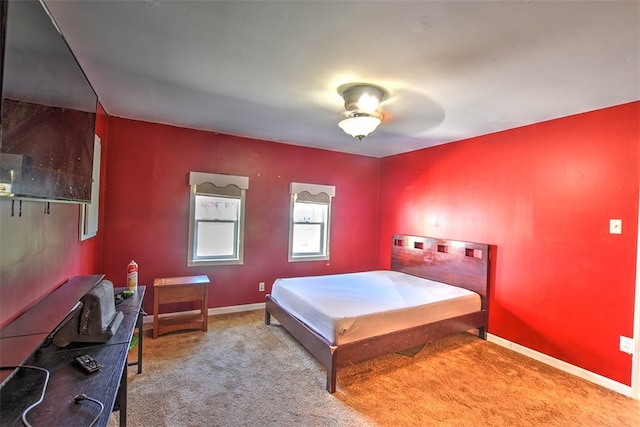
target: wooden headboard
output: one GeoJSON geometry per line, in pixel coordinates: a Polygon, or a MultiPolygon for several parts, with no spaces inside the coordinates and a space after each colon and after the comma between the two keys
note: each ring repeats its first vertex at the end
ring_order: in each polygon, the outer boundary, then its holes
{"type": "Polygon", "coordinates": [[[468,289],[480,294],[482,301],[482,309],[487,307],[490,256],[489,245],[453,240],[449,240],[418,236],[404,235],[394,235],[392,239],[391,262],[391,269],[424,278],[449,284],[468,289]]]}

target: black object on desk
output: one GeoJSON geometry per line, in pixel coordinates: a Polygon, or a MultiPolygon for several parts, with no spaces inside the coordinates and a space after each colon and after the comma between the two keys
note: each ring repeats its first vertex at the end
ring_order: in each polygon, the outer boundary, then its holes
{"type": "MultiPolygon", "coordinates": [[[[117,307],[117,311],[123,313],[123,319],[115,334],[106,343],[96,344],[74,343],[64,348],[58,348],[53,345],[42,347],[31,354],[22,364],[46,369],[50,375],[43,401],[27,413],[27,420],[33,425],[88,425],[99,415],[95,426],[107,426],[113,407],[120,409],[120,426],[126,426],[127,395],[127,357],[134,330],[139,327],[138,359],[133,365],[138,365],[138,374],[142,369],[142,349],[143,341],[141,309],[145,291],[145,286],[139,286],[135,295],[125,300],[117,307]],[[88,375],[79,368],[75,358],[84,355],[89,355],[101,365],[101,369],[88,375]],[[97,405],[88,400],[95,399],[104,405],[104,411],[97,405]],[[78,395],[88,396],[86,400],[76,401],[78,395]]],[[[26,368],[20,368],[4,382],[0,391],[0,425],[5,426],[22,426],[21,418],[23,411],[40,398],[46,375],[44,371],[26,368]]],[[[18,339],[19,335],[10,339],[18,339]]]]}
{"type": "Polygon", "coordinates": [[[80,356],[75,357],[74,359],[82,369],[86,373],[93,373],[99,370],[102,366],[89,354],[85,354],[80,356]]]}

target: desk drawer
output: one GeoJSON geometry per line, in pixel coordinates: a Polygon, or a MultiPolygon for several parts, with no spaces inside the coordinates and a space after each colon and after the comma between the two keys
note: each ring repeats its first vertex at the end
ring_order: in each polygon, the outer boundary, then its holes
{"type": "Polygon", "coordinates": [[[156,288],[155,295],[159,304],[175,303],[180,302],[184,302],[198,300],[203,300],[205,290],[204,286],[184,285],[175,285],[168,287],[156,288]]]}

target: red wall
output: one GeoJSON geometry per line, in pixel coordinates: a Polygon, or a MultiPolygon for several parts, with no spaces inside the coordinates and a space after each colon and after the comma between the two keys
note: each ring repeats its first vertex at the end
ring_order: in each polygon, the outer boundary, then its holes
{"type": "MultiPolygon", "coordinates": [[[[14,215],[12,215],[12,200],[0,199],[0,324],[1,327],[18,316],[28,308],[72,277],[78,275],[99,273],[101,257],[101,232],[94,238],[79,242],[79,205],[66,203],[50,203],[50,214],[44,214],[46,203],[31,201],[22,201],[22,215],[18,216],[20,203],[14,201],[14,215]]],[[[107,129],[106,115],[100,106],[97,117],[96,132],[102,139],[102,153],[106,151],[107,129]]],[[[101,170],[105,170],[105,155],[101,170]]]]}
{"type": "Polygon", "coordinates": [[[633,316],[638,225],[640,101],[382,159],[380,197],[379,265],[388,266],[390,235],[398,232],[488,243],[494,246],[489,307],[489,332],[493,334],[625,384],[631,385],[631,357],[619,351],[619,335],[633,336],[633,316]],[[609,235],[610,218],[623,219],[623,235],[609,235]]]}
{"type": "MultiPolygon", "coordinates": [[[[74,274],[104,273],[118,285],[124,284],[126,263],[133,258],[139,262],[141,282],[149,285],[156,276],[209,273],[213,280],[210,307],[262,302],[265,294],[257,291],[259,281],[267,282],[267,292],[275,277],[365,270],[389,265],[390,235],[398,232],[486,242],[493,245],[489,332],[628,385],[631,377],[631,357],[618,351],[619,335],[632,336],[639,187],[640,103],[636,102],[382,159],[374,159],[108,117],[100,110],[97,133],[102,139],[101,217],[98,237],[78,243],[78,205],[51,204],[51,215],[44,215],[42,202],[24,202],[22,217],[11,217],[11,201],[0,199],[0,326],[5,324],[74,274]],[[245,265],[187,269],[188,196],[187,173],[192,170],[250,176],[247,196],[245,265]],[[333,214],[331,262],[287,263],[289,181],[337,185],[333,214]],[[608,235],[609,218],[623,219],[623,235],[608,235]]],[[[147,312],[153,305],[149,294],[147,312]]]]}
{"type": "MultiPolygon", "coordinates": [[[[281,144],[118,118],[110,118],[104,230],[103,271],[117,285],[124,285],[127,265],[132,258],[138,262],[140,284],[151,285],[156,277],[207,274],[213,282],[209,294],[209,308],[263,302],[275,278],[297,275],[326,274],[372,269],[376,262],[378,186],[380,160],[371,158],[281,144]],[[246,197],[244,259],[244,265],[204,267],[187,267],[189,195],[188,175],[191,171],[249,176],[249,186],[246,197]],[[331,261],[288,263],[289,185],[291,181],[335,185],[337,193],[332,202],[331,261]],[[258,292],[258,282],[266,282],[266,292],[258,292]]],[[[145,304],[147,312],[152,313],[152,293],[149,287],[145,304]]]]}

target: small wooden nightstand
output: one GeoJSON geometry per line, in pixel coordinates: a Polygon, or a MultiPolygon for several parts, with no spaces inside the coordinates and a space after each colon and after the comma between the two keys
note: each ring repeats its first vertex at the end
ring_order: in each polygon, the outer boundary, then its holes
{"type": "Polygon", "coordinates": [[[207,332],[208,324],[208,286],[210,282],[209,278],[205,275],[199,276],[192,276],[161,278],[154,279],[154,315],[153,338],[157,338],[161,334],[179,330],[192,329],[201,329],[207,332]],[[159,306],[162,304],[185,302],[189,301],[200,301],[201,306],[200,313],[178,313],[167,316],[159,317],[159,306]]]}

